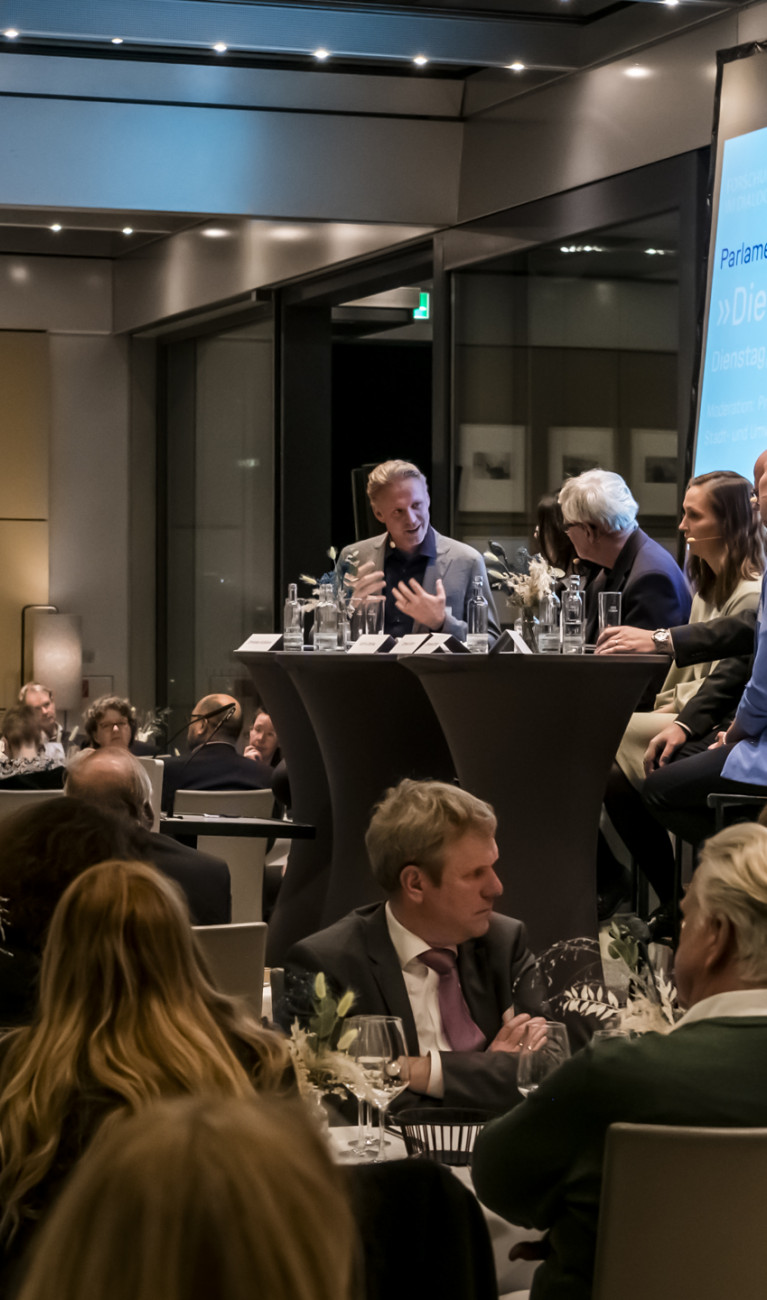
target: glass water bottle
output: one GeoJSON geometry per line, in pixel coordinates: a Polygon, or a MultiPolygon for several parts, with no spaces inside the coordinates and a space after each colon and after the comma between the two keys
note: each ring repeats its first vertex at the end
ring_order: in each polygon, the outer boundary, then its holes
{"type": "Polygon", "coordinates": [[[302,608],[297,596],[297,584],[290,583],[288,590],[288,595],[284,607],[283,632],[283,646],[286,651],[303,651],[303,633],[302,608]]]}
{"type": "Polygon", "coordinates": [[[473,590],[467,606],[467,647],[471,652],[484,654],[488,653],[489,645],[488,620],[489,608],[483,592],[483,580],[481,576],[476,576],[473,581],[473,590]]]}
{"type": "Polygon", "coordinates": [[[319,600],[315,614],[315,651],[320,652],[335,652],[338,641],[338,612],[332,584],[321,584],[319,600]]]}
{"type": "Polygon", "coordinates": [[[580,575],[573,575],[567,579],[567,585],[562,595],[561,640],[563,654],[582,654],[584,647],[584,602],[580,587],[580,575]]]}

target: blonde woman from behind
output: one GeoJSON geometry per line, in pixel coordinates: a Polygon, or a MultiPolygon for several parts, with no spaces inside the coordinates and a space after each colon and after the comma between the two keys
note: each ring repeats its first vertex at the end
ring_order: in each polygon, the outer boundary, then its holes
{"type": "Polygon", "coordinates": [[[19,1300],[219,1300],[350,1300],[355,1230],[340,1171],[334,1168],[320,1138],[298,1103],[263,1099],[249,1101],[190,1098],[159,1103],[142,1114],[121,1121],[97,1139],[72,1178],[43,1231],[19,1300]]]}
{"type": "Polygon", "coordinates": [[[0,1291],[29,1238],[97,1130],[121,1114],[138,1113],[160,1098],[189,1094],[248,1100],[258,1092],[284,1092],[293,1078],[287,1047],[281,1036],[261,1028],[235,1002],[215,991],[194,941],[187,910],[177,887],[153,868],[137,862],[111,860],[87,869],[67,887],[53,914],[42,963],[39,1002],[31,1025],[9,1033],[0,1046],[0,1291]]]}

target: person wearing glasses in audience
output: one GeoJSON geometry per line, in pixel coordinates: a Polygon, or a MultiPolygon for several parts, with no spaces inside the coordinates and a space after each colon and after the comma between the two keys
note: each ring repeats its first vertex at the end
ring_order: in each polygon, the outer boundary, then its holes
{"type": "Polygon", "coordinates": [[[211,694],[198,701],[190,718],[187,733],[189,752],[186,756],[164,760],[162,811],[170,811],[177,789],[206,790],[249,790],[270,788],[272,768],[260,759],[248,758],[237,752],[236,746],[242,730],[242,709],[233,697],[223,694],[211,694]]]}
{"type": "Polygon", "coordinates": [[[596,643],[598,630],[598,595],[600,591],[620,592],[622,596],[621,618],[624,624],[648,629],[686,623],[691,609],[691,595],[684,575],[672,555],[637,526],[638,505],[621,475],[600,469],[593,469],[565,481],[558,495],[566,529],[579,557],[602,568],[589,584],[585,592],[586,643],[596,643]]]}
{"type": "Polygon", "coordinates": [[[155,751],[153,747],[137,739],[137,721],[136,710],[129,700],[115,695],[99,697],[88,709],[83,716],[83,724],[87,740],[87,746],[95,749],[111,746],[117,746],[128,750],[136,756],[152,756],[155,751]]]}

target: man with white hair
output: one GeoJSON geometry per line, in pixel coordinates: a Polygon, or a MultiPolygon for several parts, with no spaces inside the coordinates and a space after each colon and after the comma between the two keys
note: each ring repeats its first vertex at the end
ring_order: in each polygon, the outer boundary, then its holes
{"type": "Polygon", "coordinates": [[[355,598],[385,594],[384,630],[397,638],[412,632],[446,632],[465,642],[467,635],[468,604],[476,578],[481,578],[483,594],[489,606],[488,622],[491,639],[499,635],[494,599],[482,555],[472,547],[437,533],[430,523],[430,500],[426,479],[416,465],[403,460],[390,460],[376,466],[368,477],[367,492],[373,513],[387,531],[379,535],[353,544],[343,549],[337,564],[340,577],[355,557],[355,598]]]}
{"type": "Polygon", "coordinates": [[[669,1034],[649,1033],[635,1040],[615,1038],[590,1045],[564,1064],[522,1105],[486,1126],[475,1147],[473,1179],[480,1200],[513,1223],[548,1231],[541,1264],[534,1277],[530,1300],[567,1296],[569,1300],[588,1300],[591,1294],[604,1149],[609,1125],[618,1122],[715,1127],[767,1127],[767,828],[742,824],[725,829],[707,842],[683,904],[684,918],[675,966],[679,997],[687,1012],[669,1034]]]}
{"type": "Polygon", "coordinates": [[[691,595],[682,571],[668,551],[639,528],[636,519],[638,506],[623,478],[616,473],[594,468],[565,481],[558,495],[566,530],[580,558],[601,567],[601,571],[586,589],[586,642],[595,644],[598,631],[598,595],[600,591],[620,592],[622,596],[621,622],[625,625],[648,629],[674,626],[687,623],[691,605],[691,595]]]}

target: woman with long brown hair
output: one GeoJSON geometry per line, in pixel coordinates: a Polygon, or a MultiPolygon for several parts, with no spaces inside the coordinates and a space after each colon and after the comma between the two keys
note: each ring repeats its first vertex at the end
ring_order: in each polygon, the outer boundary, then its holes
{"type": "MultiPolygon", "coordinates": [[[[686,572],[694,594],[689,622],[701,622],[758,608],[765,562],[764,533],[758,512],[754,509],[752,484],[733,471],[715,471],[692,478],[686,489],[680,526],[688,551],[686,572]]],[[[608,815],[664,903],[671,897],[673,886],[673,857],[667,833],[654,819],[640,798],[645,777],[643,761],[652,738],[669,726],[693,698],[717,664],[708,662],[685,668],[671,667],[651,711],[634,713],[623,736],[607,786],[605,804],[608,815]]],[[[605,895],[604,878],[615,874],[603,856],[600,866],[600,893],[605,895]]],[[[742,685],[748,680],[748,665],[743,664],[742,685]]]]}
{"type": "Polygon", "coordinates": [[[69,885],[55,909],[43,956],[38,1008],[31,1025],[11,1032],[0,1044],[0,1242],[12,1262],[94,1133],[114,1115],[139,1112],[158,1098],[200,1093],[222,1097],[253,1098],[256,1090],[279,1093],[290,1087],[292,1074],[287,1047],[280,1035],[261,1028],[233,1001],[215,990],[194,940],[186,908],[175,885],[149,866],[114,859],[89,868],[69,885]]]}

